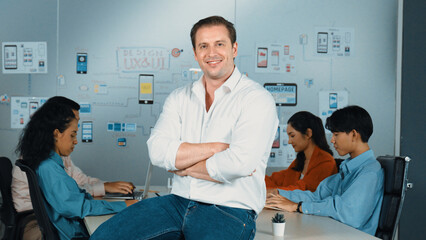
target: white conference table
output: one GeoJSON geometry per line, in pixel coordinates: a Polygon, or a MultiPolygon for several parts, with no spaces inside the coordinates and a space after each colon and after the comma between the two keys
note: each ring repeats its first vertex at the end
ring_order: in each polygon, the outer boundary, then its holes
{"type": "MultiPolygon", "coordinates": [[[[271,219],[278,210],[263,209],[259,215],[256,222],[257,231],[256,232],[255,240],[274,240],[283,239],[330,240],[339,240],[343,239],[348,240],[357,240],[380,239],[373,236],[346,225],[328,217],[322,217],[297,213],[283,212],[286,218],[285,237],[279,237],[273,236],[271,219]]],[[[113,216],[115,214],[108,214],[110,215],[96,216],[88,216],[83,219],[85,223],[90,235],[104,222],[113,216]]],[[[149,190],[156,190],[162,192],[167,192],[165,187],[152,186],[149,190]]],[[[152,193],[149,193],[150,197],[156,196],[152,193]]]]}

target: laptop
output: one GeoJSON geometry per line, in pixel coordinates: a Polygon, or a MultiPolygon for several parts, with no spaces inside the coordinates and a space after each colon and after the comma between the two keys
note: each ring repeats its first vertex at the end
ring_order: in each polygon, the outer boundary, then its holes
{"type": "Polygon", "coordinates": [[[115,193],[106,193],[104,197],[102,198],[107,199],[135,199],[139,200],[139,201],[147,198],[149,190],[151,177],[152,169],[153,165],[152,165],[151,161],[149,161],[149,165],[147,171],[144,189],[143,191],[133,191],[135,192],[129,194],[115,193]]]}

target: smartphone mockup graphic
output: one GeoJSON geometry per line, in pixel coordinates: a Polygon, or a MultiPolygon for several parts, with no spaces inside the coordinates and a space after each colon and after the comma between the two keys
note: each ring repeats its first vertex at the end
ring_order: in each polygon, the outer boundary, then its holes
{"type": "Polygon", "coordinates": [[[267,68],[268,62],[268,49],[266,48],[258,48],[257,51],[257,67],[260,68],[267,68]]]}
{"type": "Polygon", "coordinates": [[[76,73],[79,74],[87,74],[87,53],[77,53],[77,68],[76,73]]]}
{"type": "Polygon", "coordinates": [[[7,69],[17,69],[18,64],[17,53],[17,46],[15,45],[5,45],[4,48],[4,68],[7,69]]]}
{"type": "Polygon", "coordinates": [[[329,96],[329,108],[332,109],[337,109],[338,105],[337,98],[337,93],[330,93],[329,96]]]}
{"type": "Polygon", "coordinates": [[[33,64],[33,49],[31,48],[24,48],[23,51],[23,62],[24,66],[32,66],[33,64]]]}
{"type": "Polygon", "coordinates": [[[93,122],[91,121],[83,121],[82,124],[82,128],[81,126],[82,132],[82,142],[92,142],[93,140],[93,122]]]}
{"type": "Polygon", "coordinates": [[[29,115],[30,117],[35,113],[38,108],[38,102],[30,102],[29,105],[29,115]]]}
{"type": "Polygon", "coordinates": [[[279,66],[279,51],[275,50],[271,52],[271,65],[274,66],[279,66]]]}
{"type": "Polygon", "coordinates": [[[318,32],[317,39],[317,53],[327,53],[328,51],[328,33],[326,32],[318,32]]]}
{"type": "Polygon", "coordinates": [[[153,104],[153,100],[154,93],[153,95],[154,89],[154,75],[150,74],[140,74],[139,77],[139,91],[138,95],[139,103],[142,104],[153,104]]]}

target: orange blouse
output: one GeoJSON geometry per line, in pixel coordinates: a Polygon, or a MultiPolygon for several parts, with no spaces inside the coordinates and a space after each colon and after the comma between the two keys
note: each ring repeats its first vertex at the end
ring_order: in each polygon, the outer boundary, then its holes
{"type": "Polygon", "coordinates": [[[278,172],[274,172],[271,176],[265,176],[266,188],[277,188],[285,190],[293,190],[297,189],[304,190],[308,190],[314,192],[321,181],[330,176],[338,172],[334,158],[328,152],[324,151],[317,146],[316,146],[313,153],[309,163],[307,171],[302,180],[301,178],[300,180],[301,172],[291,169],[296,166],[296,160],[293,161],[287,169],[278,172]]]}

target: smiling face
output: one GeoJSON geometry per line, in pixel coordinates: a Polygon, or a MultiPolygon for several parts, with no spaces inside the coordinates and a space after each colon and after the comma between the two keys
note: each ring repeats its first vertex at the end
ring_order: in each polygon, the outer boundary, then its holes
{"type": "Polygon", "coordinates": [[[234,59],[237,55],[237,50],[238,46],[237,43],[232,44],[226,27],[222,25],[215,25],[211,26],[206,26],[199,28],[195,36],[195,47],[194,51],[195,59],[204,73],[205,80],[208,81],[214,80],[224,82],[232,74],[234,67],[234,59]]]}
{"type": "Polygon", "coordinates": [[[291,124],[288,124],[287,127],[287,133],[289,137],[288,143],[292,145],[295,151],[296,152],[300,152],[305,151],[308,147],[312,140],[311,139],[307,134],[303,134],[300,132],[294,129],[291,124]]]}
{"type": "Polygon", "coordinates": [[[62,133],[57,129],[54,130],[54,136],[56,140],[55,143],[55,152],[59,154],[61,156],[69,156],[74,149],[74,146],[79,142],[77,142],[78,120],[76,119],[72,119],[67,129],[63,132],[62,133]]]}

